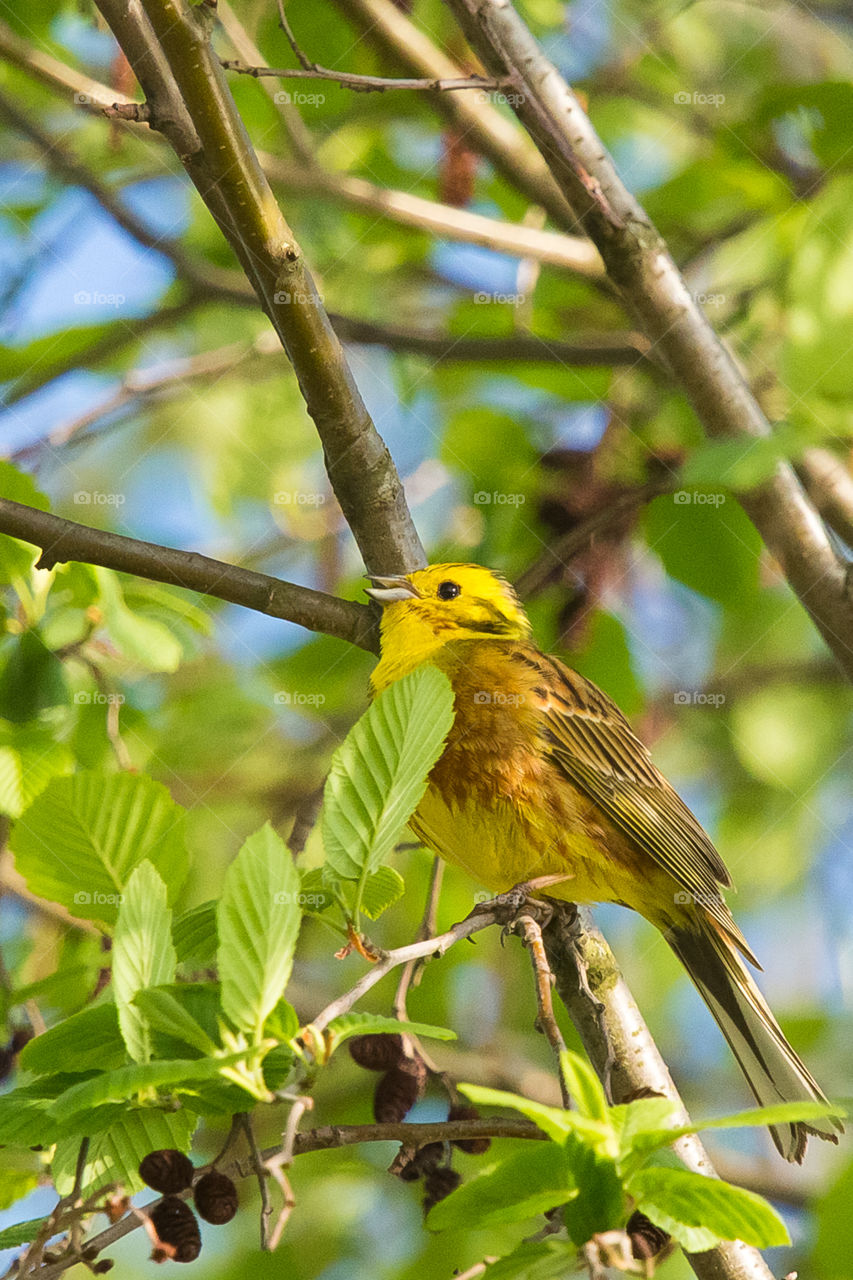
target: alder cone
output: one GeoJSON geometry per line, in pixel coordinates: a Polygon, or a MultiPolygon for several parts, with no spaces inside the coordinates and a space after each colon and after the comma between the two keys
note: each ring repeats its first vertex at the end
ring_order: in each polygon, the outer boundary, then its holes
{"type": "Polygon", "coordinates": [[[151,1152],[143,1158],[139,1166],[139,1175],[143,1182],[153,1189],[167,1195],[173,1195],[187,1189],[191,1185],[195,1171],[192,1163],[187,1155],[175,1149],[162,1149],[151,1152]]]}
{"type": "MultiPolygon", "coordinates": [[[[456,1139],[452,1140],[454,1146],[466,1153],[474,1155],[483,1154],[490,1149],[491,1139],[487,1137],[467,1139],[456,1139]]],[[[480,1114],[476,1107],[465,1105],[452,1105],[448,1114],[448,1121],[461,1120],[472,1120],[481,1119],[480,1114]]]]}
{"type": "Polygon", "coordinates": [[[648,1260],[657,1256],[666,1246],[670,1240],[670,1236],[665,1230],[654,1224],[642,1212],[636,1211],[630,1217],[626,1226],[626,1231],[631,1241],[632,1255],[637,1260],[648,1260]]]}
{"type": "Polygon", "coordinates": [[[401,1034],[381,1033],[372,1035],[364,1035],[351,1038],[348,1042],[350,1056],[359,1065],[369,1070],[380,1071],[387,1071],[397,1066],[403,1057],[403,1044],[401,1034]]]}
{"type": "Polygon", "coordinates": [[[373,1108],[375,1120],[379,1123],[396,1123],[402,1121],[424,1092],[427,1078],[427,1067],[421,1058],[404,1058],[399,1064],[384,1074],[377,1083],[374,1093],[373,1108]]]}
{"type": "Polygon", "coordinates": [[[461,1175],[447,1165],[432,1170],[426,1175],[425,1182],[424,1211],[427,1214],[432,1207],[452,1193],[461,1183],[461,1175]]]}
{"type": "Polygon", "coordinates": [[[161,1244],[172,1246],[174,1261],[184,1263],[192,1262],[198,1257],[201,1250],[201,1239],[198,1221],[191,1207],[177,1196],[166,1196],[150,1213],[150,1218],[161,1244]]]}
{"type": "Polygon", "coordinates": [[[425,1174],[438,1165],[444,1156],[445,1146],[443,1142],[436,1142],[427,1144],[410,1153],[408,1158],[398,1158],[391,1171],[396,1173],[401,1180],[408,1182],[417,1181],[425,1174]]]}
{"type": "Polygon", "coordinates": [[[232,1220],[238,1210],[238,1196],[235,1184],[229,1177],[215,1170],[211,1170],[203,1176],[195,1186],[193,1195],[196,1209],[201,1217],[210,1224],[221,1225],[232,1220]]]}

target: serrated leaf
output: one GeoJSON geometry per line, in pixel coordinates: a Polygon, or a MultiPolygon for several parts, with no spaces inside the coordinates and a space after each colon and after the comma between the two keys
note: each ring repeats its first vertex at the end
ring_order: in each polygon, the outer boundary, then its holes
{"type": "Polygon", "coordinates": [[[140,1011],[150,1027],[177,1039],[207,1055],[214,1055],[220,1048],[211,1038],[200,1024],[168,990],[151,988],[138,991],[134,997],[134,1004],[140,1011]]]}
{"type": "Polygon", "coordinates": [[[523,1221],[564,1203],[578,1194],[563,1149],[555,1143],[531,1144],[531,1149],[519,1151],[482,1172],[435,1205],[428,1214],[428,1227],[436,1230],[468,1228],[475,1222],[478,1229],[523,1221]]]}
{"type": "Polygon", "coordinates": [[[57,1123],[49,1113],[52,1099],[39,1096],[32,1086],[14,1090],[0,1097],[0,1145],[25,1147],[49,1146],[56,1140],[57,1123]]]}
{"type": "MultiPolygon", "coordinates": [[[[665,1099],[642,1099],[627,1105],[628,1117],[642,1115],[642,1120],[630,1119],[633,1131],[622,1130],[620,1141],[625,1150],[625,1158],[629,1146],[634,1157],[644,1159],[653,1152],[669,1145],[679,1137],[709,1129],[720,1129],[763,1126],[821,1119],[832,1116],[842,1119],[846,1114],[845,1108],[835,1103],[822,1103],[808,1100],[770,1105],[720,1117],[698,1119],[687,1124],[668,1126],[654,1123],[654,1111],[650,1104],[663,1103],[665,1099]]],[[[675,1104],[670,1103],[670,1109],[675,1110],[675,1104]]]]}
{"type": "Polygon", "coordinates": [[[82,1072],[95,1069],[107,1072],[126,1063],[126,1051],[119,1027],[118,1012],[114,1003],[104,1003],[87,1007],[72,1015],[32,1040],[23,1048],[20,1057],[21,1068],[39,1075],[50,1075],[60,1070],[67,1072],[82,1072]]]}
{"type": "Polygon", "coordinates": [[[217,901],[208,901],[176,917],[173,926],[173,940],[179,962],[204,967],[214,963],[218,946],[218,937],[216,923],[217,901]]]}
{"type": "Polygon", "coordinates": [[[152,1052],[150,1027],[143,1007],[135,1002],[135,997],[147,988],[171,982],[174,978],[177,959],[171,936],[171,913],[168,908],[166,887],[155,868],[146,860],[137,867],[129,878],[118,913],[112,953],[112,978],[120,1029],[130,1055],[136,1062],[148,1063],[152,1052]]]}
{"type": "Polygon", "coordinates": [[[300,882],[291,854],[281,839],[268,823],[246,841],[228,870],[217,912],[219,941],[218,966],[222,990],[222,1007],[226,1016],[236,1028],[260,1038],[265,1021],[283,994],[289,978],[301,920],[301,911],[298,902],[300,882]]]}
{"type": "MultiPolygon", "coordinates": [[[[83,1193],[90,1193],[113,1182],[120,1183],[130,1195],[143,1187],[137,1168],[143,1157],[151,1151],[165,1149],[188,1150],[198,1118],[186,1109],[168,1112],[155,1108],[131,1108],[119,1115],[108,1129],[91,1137],[83,1179],[83,1193]]],[[[81,1136],[62,1139],[57,1145],[51,1167],[56,1188],[60,1195],[69,1194],[73,1187],[81,1136]]]]}
{"type": "Polygon", "coordinates": [[[19,1247],[32,1241],[38,1233],[44,1224],[44,1217],[14,1224],[0,1231],[0,1250],[19,1247]]]}
{"type": "Polygon", "coordinates": [[[143,1093],[160,1089],[180,1090],[182,1086],[193,1087],[200,1081],[216,1079],[224,1067],[238,1066],[247,1060],[247,1053],[236,1052],[216,1058],[170,1060],[138,1063],[99,1075],[71,1086],[56,1098],[50,1109],[50,1114],[58,1121],[71,1120],[78,1114],[95,1107],[128,1101],[143,1093]]]}
{"type": "Polygon", "coordinates": [[[579,1113],[545,1105],[513,1093],[471,1084],[459,1084],[458,1089],[477,1106],[493,1106],[517,1110],[533,1122],[554,1141],[559,1144],[564,1143],[571,1134],[580,1134],[585,1140],[599,1144],[612,1142],[613,1134],[611,1126],[582,1117],[579,1113]]]}
{"type": "Polygon", "coordinates": [[[389,1017],[367,1013],[350,1013],[334,1019],[328,1024],[325,1032],[329,1055],[348,1039],[354,1036],[369,1034],[399,1033],[445,1041],[457,1039],[456,1033],[448,1029],[416,1022],[402,1021],[389,1017]]]}
{"type": "Polygon", "coordinates": [[[405,891],[405,880],[394,868],[384,864],[366,878],[362,890],[361,909],[371,920],[375,920],[386,910],[401,898],[405,891]]]}
{"type": "Polygon", "coordinates": [[[74,766],[74,757],[64,743],[57,742],[51,733],[38,725],[17,726],[0,721],[0,812],[17,819],[54,777],[69,774],[74,766]]]}
{"type": "Polygon", "coordinates": [[[173,901],[185,877],[188,863],[183,834],[184,810],[174,802],[165,787],[151,779],[127,773],[110,774],[86,770],[69,777],[54,778],[15,824],[10,840],[17,867],[33,893],[67,907],[76,916],[110,924],[115,923],[120,897],[134,868],[147,858],[159,872],[167,885],[169,902],[173,901]]]}
{"type": "Polygon", "coordinates": [[[655,1166],[639,1170],[627,1181],[626,1189],[636,1202],[637,1208],[670,1234],[688,1251],[707,1249],[720,1240],[741,1240],[757,1248],[791,1244],[787,1228],[775,1210],[758,1195],[715,1178],[709,1178],[687,1170],[655,1166]]]}
{"type": "Polygon", "coordinates": [[[353,728],[333,757],[324,792],[322,831],[328,865],[342,878],[360,881],[377,869],[391,851],[405,825],[425,792],[429,772],[439,755],[453,719],[453,694],[447,677],[436,668],[426,665],[395,682],[383,691],[353,728]]]}

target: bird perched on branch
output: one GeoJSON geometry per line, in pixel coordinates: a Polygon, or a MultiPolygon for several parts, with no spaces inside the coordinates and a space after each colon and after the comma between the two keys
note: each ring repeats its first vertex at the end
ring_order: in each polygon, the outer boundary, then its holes
{"type": "MultiPolygon", "coordinates": [[[[374,577],[369,594],[382,605],[381,658],[371,677],[375,694],[422,664],[433,664],[448,675],[455,694],[455,721],[411,825],[427,845],[496,893],[544,877],[566,877],[547,888],[548,896],[579,903],[614,902],[634,909],[656,926],[681,960],[726,1037],[759,1105],[826,1099],[788,1041],[740,957],[759,967],[720,892],[732,881],[710,838],[658,769],[616,705],[599,688],[535,646],[526,614],[510,584],[497,573],[473,564],[439,564],[400,577],[374,577]]],[[[809,1132],[835,1143],[840,1122],[830,1119],[772,1125],[772,1139],[786,1160],[802,1161],[809,1132]]]]}

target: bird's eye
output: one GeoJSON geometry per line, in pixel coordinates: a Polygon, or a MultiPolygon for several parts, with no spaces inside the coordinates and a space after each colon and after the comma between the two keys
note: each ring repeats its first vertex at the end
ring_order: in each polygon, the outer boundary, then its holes
{"type": "Polygon", "coordinates": [[[454,599],[460,595],[461,590],[460,585],[450,580],[440,583],[437,589],[437,594],[438,598],[444,601],[448,601],[454,599]]]}

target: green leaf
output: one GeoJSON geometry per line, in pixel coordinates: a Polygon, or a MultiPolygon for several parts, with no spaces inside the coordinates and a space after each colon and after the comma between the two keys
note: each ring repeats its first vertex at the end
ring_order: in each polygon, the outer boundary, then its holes
{"type": "Polygon", "coordinates": [[[329,1023],[325,1033],[330,1054],[351,1037],[365,1034],[400,1033],[447,1041],[457,1039],[456,1033],[448,1029],[417,1022],[403,1021],[389,1017],[367,1013],[350,1013],[334,1019],[329,1023]]]}
{"type": "Polygon", "coordinates": [[[173,901],[184,880],[188,866],[183,834],[184,811],[173,801],[164,786],[150,779],[127,773],[108,774],[88,770],[65,778],[55,778],[29,807],[14,828],[10,840],[18,868],[33,893],[65,906],[77,916],[110,924],[115,922],[120,898],[135,867],[148,858],[167,883],[169,902],[173,901]]]}
{"type": "Polygon", "coordinates": [[[734,498],[725,492],[723,479],[715,491],[685,489],[675,494],[656,498],[647,507],[644,516],[649,546],[661,559],[668,574],[699,593],[724,603],[747,599],[757,588],[761,545],[759,536],[734,498]]]}
{"type": "Polygon", "coordinates": [[[25,1147],[49,1146],[56,1140],[57,1124],[49,1112],[53,1100],[36,1094],[33,1086],[26,1086],[0,1096],[0,1145],[25,1147]]]}
{"type": "Polygon", "coordinates": [[[38,1233],[44,1224],[44,1217],[19,1223],[10,1226],[0,1231],[0,1249],[15,1248],[31,1242],[38,1233]]]}
{"type": "Polygon", "coordinates": [[[17,819],[54,777],[69,774],[74,766],[74,757],[65,744],[57,741],[49,731],[39,725],[19,726],[0,721],[0,812],[17,819]]]}
{"type": "Polygon", "coordinates": [[[162,623],[129,609],[124,599],[118,577],[113,571],[96,566],[94,570],[98,582],[100,603],[108,633],[125,657],[151,671],[160,672],[174,672],[180,664],[183,650],[180,643],[162,623]]]}
{"type": "Polygon", "coordinates": [[[405,880],[392,866],[384,865],[367,877],[362,888],[361,909],[371,920],[375,920],[386,910],[401,898],[405,891],[405,880]]]}
{"type": "Polygon", "coordinates": [[[446,676],[433,667],[425,665],[386,688],[356,724],[333,757],[324,792],[322,830],[327,862],[338,876],[362,883],[388,857],[404,826],[425,792],[429,772],[439,755],[453,719],[453,694],[446,676]]]}
{"type": "MultiPolygon", "coordinates": [[[[183,1010],[180,1019],[168,1026],[162,1025],[156,1015],[151,1024],[154,1056],[159,1059],[179,1059],[188,1057],[207,1056],[212,1052],[209,1046],[214,1045],[218,1053],[223,1022],[222,1017],[220,984],[214,981],[184,982],[180,981],[155,989],[157,993],[167,996],[183,1010]],[[194,1025],[190,1032],[190,1024],[197,1024],[209,1045],[202,1051],[184,1036],[190,1033],[200,1045],[201,1041],[194,1025]],[[189,1045],[193,1044],[193,1052],[187,1053],[189,1045]]],[[[140,995],[143,1002],[148,998],[146,993],[140,995]]]]}
{"type": "Polygon", "coordinates": [[[21,1067],[38,1075],[50,1075],[60,1070],[73,1073],[91,1070],[109,1071],[126,1064],[126,1049],[120,1032],[117,1009],[113,1003],[103,1003],[90,1006],[67,1018],[29,1042],[22,1050],[20,1060],[21,1067]]]}
{"type": "Polygon", "coordinates": [[[294,1008],[287,1000],[282,998],[278,1002],[266,1021],[264,1028],[264,1034],[286,1044],[297,1035],[300,1027],[298,1016],[294,1008]]]}
{"type": "Polygon", "coordinates": [[[68,701],[68,692],[65,684],[62,661],[48,648],[38,627],[29,627],[15,640],[0,674],[0,717],[18,724],[31,720],[44,709],[64,704],[68,701]]]}
{"type": "Polygon", "coordinates": [[[566,1088],[580,1115],[585,1118],[605,1123],[608,1123],[608,1107],[605,1092],[597,1076],[591,1066],[579,1055],[568,1050],[560,1052],[560,1069],[566,1088]]]}
{"type": "Polygon", "coordinates": [[[564,1147],[567,1161],[578,1189],[578,1194],[563,1210],[563,1219],[570,1237],[579,1248],[595,1235],[620,1227],[624,1219],[624,1192],[613,1157],[603,1154],[581,1134],[573,1133],[568,1135],[564,1147]]]}
{"type": "Polygon", "coordinates": [[[218,937],[216,925],[217,902],[215,900],[203,903],[177,916],[173,925],[173,940],[179,962],[201,968],[210,966],[215,962],[218,945],[218,937]]]}
{"type": "Polygon", "coordinates": [[[174,978],[177,959],[171,936],[171,913],[168,908],[166,887],[155,868],[146,860],[137,867],[129,878],[118,913],[113,948],[112,977],[120,1028],[130,1056],[138,1063],[148,1062],[152,1051],[150,1027],[143,1008],[134,1002],[137,994],[146,989],[170,982],[174,978]]]}
{"type": "Polygon", "coordinates": [[[564,1241],[551,1238],[536,1242],[525,1241],[509,1254],[487,1266],[483,1280],[552,1280],[570,1276],[577,1270],[577,1250],[575,1246],[564,1241]]]}
{"type": "Polygon", "coordinates": [[[627,1181],[626,1189],[636,1202],[637,1208],[676,1239],[685,1250],[692,1252],[709,1248],[720,1240],[741,1240],[759,1249],[791,1243],[785,1224],[772,1207],[758,1195],[714,1178],[709,1178],[687,1170],[655,1166],[639,1170],[627,1181]]]}
{"type": "Polygon", "coordinates": [[[245,1062],[248,1056],[246,1052],[237,1052],[216,1058],[167,1060],[133,1064],[72,1085],[56,1098],[49,1112],[58,1121],[72,1120],[77,1114],[92,1108],[114,1103],[126,1102],[143,1093],[164,1088],[176,1090],[185,1085],[191,1087],[202,1081],[216,1079],[222,1069],[245,1062]]]}
{"type": "Polygon", "coordinates": [[[281,839],[268,823],[246,841],[228,870],[217,912],[219,942],[218,959],[223,1011],[235,1027],[260,1038],[266,1020],[285,990],[291,971],[294,951],[301,921],[299,902],[300,882],[291,854],[281,839]]]}
{"type": "Polygon", "coordinates": [[[476,1222],[478,1229],[523,1221],[564,1203],[578,1194],[562,1148],[553,1143],[532,1143],[529,1150],[522,1150],[485,1170],[434,1206],[428,1216],[428,1227],[437,1230],[467,1228],[476,1222]]]}
{"type": "Polygon", "coordinates": [[[335,904],[336,898],[326,878],[326,867],[316,867],[304,871],[301,876],[300,903],[306,913],[321,913],[335,904]]]}
{"type": "MultiPolygon", "coordinates": [[[[83,1193],[90,1193],[113,1182],[121,1184],[130,1195],[144,1187],[138,1174],[138,1166],[144,1156],[153,1150],[170,1149],[188,1151],[198,1118],[186,1109],[168,1112],[157,1108],[128,1108],[118,1116],[108,1129],[91,1137],[83,1179],[83,1193]]],[[[56,1188],[60,1195],[68,1195],[73,1187],[81,1136],[75,1136],[59,1141],[51,1166],[56,1188]]]]}
{"type": "MultiPolygon", "coordinates": [[[[625,1107],[626,1117],[620,1135],[620,1160],[627,1161],[630,1155],[644,1159],[654,1151],[669,1146],[678,1137],[710,1129],[722,1129],[763,1126],[821,1119],[832,1116],[842,1119],[846,1114],[845,1108],[836,1103],[823,1103],[805,1100],[787,1103],[781,1103],[731,1114],[727,1116],[698,1119],[683,1125],[668,1125],[655,1121],[655,1112],[659,1110],[664,1118],[667,1106],[658,1108],[653,1104],[668,1104],[670,1114],[677,1112],[677,1105],[666,1099],[640,1099],[625,1107]]],[[[612,1108],[611,1114],[620,1108],[612,1108]]]]}
{"type": "Polygon", "coordinates": [[[459,1090],[477,1106],[493,1106],[515,1109],[532,1121],[556,1143],[563,1144],[572,1133],[578,1133],[587,1140],[600,1144],[613,1143],[613,1131],[609,1123],[605,1124],[582,1117],[579,1113],[545,1105],[513,1093],[470,1084],[459,1084],[459,1090]]]}
{"type": "Polygon", "coordinates": [[[221,1048],[211,1038],[200,1024],[176,998],[166,989],[149,988],[138,991],[133,1001],[150,1027],[177,1039],[207,1055],[214,1055],[221,1048]]]}

